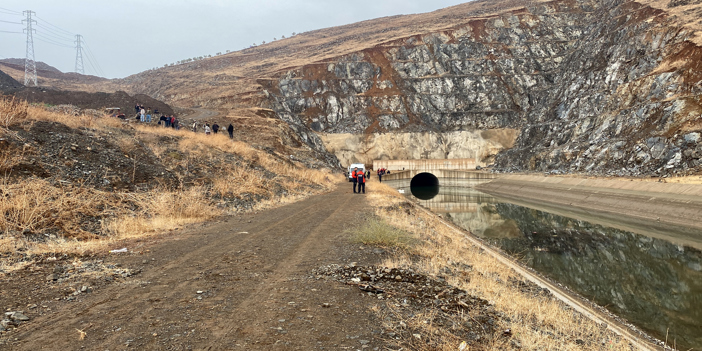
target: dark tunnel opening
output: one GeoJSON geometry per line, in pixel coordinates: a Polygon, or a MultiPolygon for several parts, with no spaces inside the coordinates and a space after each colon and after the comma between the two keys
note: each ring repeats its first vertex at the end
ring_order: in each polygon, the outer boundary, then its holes
{"type": "Polygon", "coordinates": [[[410,189],[412,194],[416,197],[421,200],[430,200],[434,198],[439,192],[439,181],[437,177],[430,173],[420,173],[413,177],[410,182],[410,189]]]}

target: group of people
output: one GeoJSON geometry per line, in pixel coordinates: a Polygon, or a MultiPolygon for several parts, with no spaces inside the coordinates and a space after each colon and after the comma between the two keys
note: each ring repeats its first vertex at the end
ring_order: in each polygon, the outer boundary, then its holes
{"type": "Polygon", "coordinates": [[[180,124],[178,119],[173,115],[167,116],[164,115],[160,117],[158,124],[163,126],[167,128],[169,127],[178,130],[180,129],[180,124]]]}
{"type": "MultiPolygon", "coordinates": [[[[144,122],[151,123],[152,111],[150,107],[146,107],[146,109],[143,105],[139,104],[136,104],[135,107],[136,119],[141,122],[144,122]]],[[[153,116],[158,115],[159,112],[157,108],[153,112],[153,116]]]]}
{"type": "MultiPolygon", "coordinates": [[[[370,178],[370,174],[371,174],[370,170],[365,171],[357,169],[359,167],[355,167],[351,173],[351,177],[353,182],[353,193],[361,193],[365,194],[365,186],[366,180],[370,178]]],[[[390,170],[383,168],[377,170],[379,182],[382,182],[382,176],[386,174],[391,174],[390,170]]]]}
{"type": "MultiPolygon", "coordinates": [[[[212,125],[211,127],[209,123],[204,123],[203,129],[206,135],[214,134],[218,134],[218,133],[221,128],[215,121],[212,125]]],[[[230,123],[227,129],[230,139],[233,139],[234,126],[230,123]]],[[[195,121],[192,126],[192,131],[197,133],[199,125],[197,121],[195,121]]]]}
{"type": "MultiPolygon", "coordinates": [[[[150,107],[145,107],[140,104],[136,104],[135,107],[136,117],[135,117],[137,121],[145,123],[152,123],[152,116],[159,116],[159,110],[157,109],[152,110],[150,107]]],[[[160,116],[158,123],[158,125],[168,128],[180,129],[180,124],[177,118],[173,115],[164,115],[166,114],[160,116]]]]}
{"type": "Polygon", "coordinates": [[[353,181],[353,192],[356,193],[361,194],[361,193],[365,194],[365,186],[366,180],[370,175],[370,170],[366,171],[360,170],[356,167],[355,167],[351,174],[351,177],[353,181]],[[358,186],[358,191],[356,190],[358,186]]]}
{"type": "MultiPolygon", "coordinates": [[[[150,123],[152,116],[152,111],[150,107],[145,107],[140,104],[135,104],[136,120],[141,122],[150,123]]],[[[179,130],[181,126],[179,120],[173,115],[161,115],[158,124],[166,128],[170,127],[179,130]]],[[[216,122],[211,125],[208,122],[202,125],[203,130],[206,135],[217,134],[221,128],[216,122]]],[[[230,139],[234,139],[234,126],[230,123],[227,129],[230,139]]],[[[196,120],[192,126],[192,132],[198,132],[200,125],[196,120]]],[[[155,116],[159,114],[158,109],[153,110],[153,115],[155,116]]]]}
{"type": "Polygon", "coordinates": [[[390,171],[384,168],[381,168],[377,170],[377,175],[380,183],[381,181],[382,183],[382,176],[386,174],[390,174],[390,171]]]}

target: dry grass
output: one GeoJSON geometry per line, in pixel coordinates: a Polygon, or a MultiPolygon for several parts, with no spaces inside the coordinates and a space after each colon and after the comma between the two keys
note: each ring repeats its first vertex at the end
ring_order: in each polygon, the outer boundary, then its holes
{"type": "Polygon", "coordinates": [[[159,190],[133,195],[134,199],[142,205],[140,209],[134,212],[107,222],[105,226],[106,232],[118,240],[140,237],[150,233],[156,233],[176,229],[186,224],[202,222],[221,215],[222,211],[211,204],[211,202],[205,195],[204,188],[191,188],[184,191],[175,191],[159,190]]]}
{"type": "MultiPolygon", "coordinates": [[[[513,334],[512,339],[518,340],[523,350],[579,350],[584,348],[576,340],[586,341],[588,350],[632,350],[632,345],[553,298],[526,293],[507,282],[517,280],[523,280],[518,274],[479,248],[473,245],[459,232],[443,224],[433,215],[415,210],[409,213],[394,206],[392,210],[376,205],[376,214],[392,226],[411,233],[423,242],[413,248],[412,256],[405,254],[401,254],[387,260],[384,264],[389,267],[411,268],[429,275],[446,275],[446,267],[471,266],[473,270],[451,275],[447,280],[453,285],[465,290],[473,295],[490,301],[498,311],[505,315],[501,322],[501,330],[511,329],[513,334]]],[[[440,350],[456,350],[461,341],[444,329],[440,350]]],[[[411,327],[420,328],[427,331],[428,335],[437,335],[426,322],[428,316],[417,316],[416,321],[406,321],[411,327]]],[[[504,344],[504,339],[495,335],[488,349],[499,350],[511,348],[504,344]]],[[[378,195],[379,203],[398,203],[397,194],[378,195]]]]}
{"type": "Polygon", "coordinates": [[[56,187],[43,180],[23,180],[17,183],[10,184],[6,183],[0,185],[0,211],[4,214],[0,219],[0,231],[7,233],[40,233],[44,231],[60,232],[72,237],[83,238],[93,236],[81,227],[81,223],[87,218],[100,218],[106,211],[110,211],[118,207],[119,196],[85,188],[71,186],[63,188],[56,187]]]}
{"type": "Polygon", "coordinates": [[[28,115],[28,104],[26,101],[22,101],[16,100],[13,96],[12,98],[3,96],[0,96],[0,123],[4,128],[8,128],[11,125],[27,119],[28,115]]]}
{"type": "MultiPolygon", "coordinates": [[[[179,189],[163,188],[135,192],[106,191],[64,182],[60,179],[46,180],[31,179],[5,180],[0,185],[0,210],[4,215],[0,220],[0,255],[6,257],[0,261],[0,271],[11,271],[32,264],[32,257],[61,254],[88,254],[133,245],[134,240],[180,228],[191,223],[203,222],[226,213],[225,208],[218,201],[224,197],[240,197],[244,194],[256,195],[255,199],[263,199],[247,208],[251,210],[260,210],[290,203],[333,188],[343,177],[330,174],[330,170],[312,170],[286,160],[282,160],[241,142],[231,140],[223,135],[208,136],[184,130],[125,124],[119,119],[69,115],[5,98],[0,100],[1,133],[14,133],[6,127],[14,125],[24,128],[36,121],[58,122],[73,128],[89,128],[109,139],[131,158],[148,148],[169,167],[183,166],[186,170],[207,165],[206,176],[199,186],[183,186],[179,189]],[[169,143],[162,143],[165,135],[169,143]]],[[[6,174],[21,161],[25,153],[24,149],[4,149],[0,154],[0,171],[6,174]]]]}
{"type": "MultiPolygon", "coordinates": [[[[3,234],[0,238],[0,254],[11,257],[18,252],[24,252],[30,256],[52,254],[85,254],[107,250],[110,246],[128,239],[140,238],[178,228],[186,224],[205,221],[223,213],[212,204],[201,188],[193,188],[183,191],[171,191],[163,189],[140,193],[115,193],[86,188],[69,186],[58,188],[43,180],[25,180],[18,183],[0,185],[0,210],[5,214],[0,220],[0,230],[3,234]]],[[[8,271],[23,267],[26,263],[11,259],[0,262],[1,269],[8,271]]]]}
{"type": "Polygon", "coordinates": [[[348,230],[351,235],[351,240],[357,243],[388,248],[397,248],[405,250],[410,248],[416,244],[416,239],[408,232],[397,228],[388,224],[380,218],[371,218],[366,220],[362,224],[355,228],[348,230]]]}

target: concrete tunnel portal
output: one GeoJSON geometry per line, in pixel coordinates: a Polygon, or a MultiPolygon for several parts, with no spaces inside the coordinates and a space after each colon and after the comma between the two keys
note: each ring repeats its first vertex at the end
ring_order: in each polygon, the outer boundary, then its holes
{"type": "Polygon", "coordinates": [[[429,200],[435,197],[439,192],[439,180],[433,173],[423,172],[419,173],[412,178],[410,182],[410,190],[414,196],[422,200],[429,200]]]}

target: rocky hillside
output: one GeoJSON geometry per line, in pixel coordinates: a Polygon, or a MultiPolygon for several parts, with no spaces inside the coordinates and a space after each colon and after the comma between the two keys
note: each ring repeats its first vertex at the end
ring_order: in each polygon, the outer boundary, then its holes
{"type": "Polygon", "coordinates": [[[312,64],[284,73],[278,80],[264,82],[270,107],[289,123],[328,133],[352,133],[477,130],[512,128],[520,130],[515,147],[496,156],[496,169],[504,171],[525,171],[580,172],[632,175],[698,172],[700,167],[698,143],[701,129],[702,49],[691,41],[694,33],[684,28],[669,25],[667,12],[631,1],[557,1],[529,6],[499,15],[476,18],[449,30],[404,38],[329,61],[312,64]]]}
{"type": "Polygon", "coordinates": [[[200,105],[238,110],[259,107],[287,122],[308,144],[323,153],[330,146],[342,161],[405,157],[365,138],[376,140],[384,133],[408,133],[402,140],[419,140],[420,146],[407,157],[473,157],[502,171],[581,172],[618,175],[657,175],[697,173],[702,167],[699,162],[702,103],[702,48],[702,2],[693,0],[564,0],[556,1],[475,1],[427,14],[390,17],[300,34],[291,38],[213,58],[141,73],[121,80],[95,83],[90,89],[124,89],[131,93],[144,93],[180,106],[200,105]],[[473,138],[493,130],[512,138],[473,138]],[[328,133],[349,135],[350,144],[323,135],[328,133]]]}

